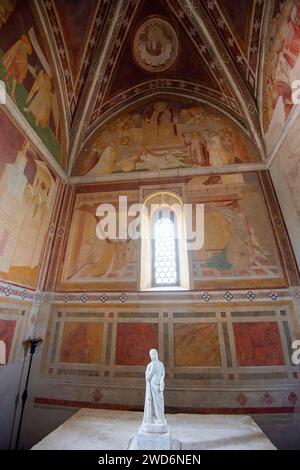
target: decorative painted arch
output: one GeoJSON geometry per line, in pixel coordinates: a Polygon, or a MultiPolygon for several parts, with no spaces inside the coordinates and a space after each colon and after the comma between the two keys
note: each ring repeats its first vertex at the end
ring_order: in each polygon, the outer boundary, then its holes
{"type": "Polygon", "coordinates": [[[211,166],[218,167],[236,163],[250,163],[259,162],[261,158],[252,136],[237,118],[233,119],[229,112],[220,111],[215,104],[209,104],[202,98],[192,98],[190,93],[185,96],[181,94],[161,92],[157,91],[146,98],[142,95],[137,97],[129,103],[118,103],[114,108],[114,113],[110,111],[103,115],[101,121],[87,137],[76,162],[73,173],[74,176],[93,176],[97,177],[114,173],[126,173],[153,170],[157,170],[211,166]]]}
{"type": "Polygon", "coordinates": [[[223,95],[207,88],[202,87],[195,83],[181,80],[157,79],[159,80],[150,80],[135,87],[130,88],[115,96],[111,100],[106,102],[102,109],[102,113],[89,127],[86,133],[82,146],[90,139],[95,132],[108,121],[112,119],[120,113],[131,110],[138,105],[145,102],[166,97],[169,99],[192,100],[196,103],[203,103],[211,106],[233,120],[254,140],[254,137],[243,114],[237,108],[233,109],[233,103],[229,101],[230,105],[226,102],[223,95]]]}
{"type": "MultiPolygon", "coordinates": [[[[231,101],[227,104],[233,114],[242,113],[246,128],[250,129],[257,146],[260,150],[261,155],[266,154],[261,131],[261,127],[255,95],[236,63],[229,49],[222,39],[216,26],[201,2],[192,2],[188,0],[177,0],[175,1],[165,1],[164,6],[169,9],[169,14],[189,36],[189,40],[192,41],[195,56],[213,75],[211,82],[216,91],[220,89],[226,102],[226,95],[231,95],[231,101]]],[[[138,7],[144,3],[140,1],[134,1],[126,2],[121,0],[113,2],[114,12],[103,31],[103,35],[96,48],[94,55],[73,122],[71,143],[70,148],[68,173],[71,174],[76,159],[87,137],[93,129],[101,123],[109,106],[114,107],[118,100],[122,98],[124,91],[110,95],[110,87],[116,75],[121,75],[122,71],[119,67],[119,61],[122,54],[123,46],[129,40],[137,20],[142,21],[141,11],[138,7]]],[[[139,89],[143,83],[136,80],[136,84],[131,84],[132,89],[139,89]]],[[[211,90],[211,103],[215,102],[217,96],[211,90]]],[[[171,76],[169,81],[176,80],[175,76],[171,76]]],[[[198,92],[204,99],[204,93],[198,92]]],[[[173,88],[177,89],[176,84],[173,88]]]]}

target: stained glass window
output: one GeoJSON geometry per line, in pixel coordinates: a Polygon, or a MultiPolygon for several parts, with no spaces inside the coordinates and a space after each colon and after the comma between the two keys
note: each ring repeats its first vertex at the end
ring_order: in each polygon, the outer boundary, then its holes
{"type": "Polygon", "coordinates": [[[177,286],[179,281],[178,270],[178,251],[176,235],[176,227],[174,219],[174,214],[165,214],[160,211],[158,218],[154,221],[153,234],[152,271],[153,277],[152,282],[153,286],[177,286]]]}

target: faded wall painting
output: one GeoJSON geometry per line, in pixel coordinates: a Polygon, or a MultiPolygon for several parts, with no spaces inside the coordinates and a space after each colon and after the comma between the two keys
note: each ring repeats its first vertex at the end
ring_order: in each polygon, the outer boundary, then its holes
{"type": "Polygon", "coordinates": [[[269,366],[284,365],[284,358],[282,350],[281,340],[278,325],[276,322],[262,322],[254,323],[248,322],[246,323],[235,323],[233,326],[234,335],[236,346],[237,360],[239,366],[269,366]]]}
{"type": "Polygon", "coordinates": [[[190,324],[176,323],[174,326],[174,351],[175,367],[182,367],[187,366],[194,367],[221,367],[221,361],[218,328],[217,323],[196,323],[190,324]]]}
{"type": "MultiPolygon", "coordinates": [[[[186,202],[191,204],[204,203],[204,248],[189,251],[191,289],[278,287],[286,285],[286,280],[268,208],[262,191],[258,173],[244,173],[193,177],[178,185],[178,191],[184,191],[186,202]]],[[[100,218],[96,215],[97,207],[103,203],[115,206],[117,216],[116,227],[119,227],[118,199],[120,195],[128,197],[128,206],[143,200],[143,194],[149,194],[152,185],[144,186],[141,195],[139,186],[135,183],[126,183],[126,188],[122,191],[119,185],[112,183],[105,190],[105,186],[81,187],[75,195],[73,210],[67,222],[62,255],[56,287],[59,291],[68,290],[139,290],[140,282],[140,269],[151,263],[151,255],[140,264],[140,239],[99,239],[95,231],[100,218]]],[[[176,181],[171,188],[176,191],[176,181]]]]}
{"type": "Polygon", "coordinates": [[[62,137],[61,119],[57,93],[55,87],[53,73],[46,54],[30,5],[29,1],[3,0],[0,5],[0,80],[4,81],[9,95],[30,125],[59,163],[64,164],[63,150],[61,145],[62,137]]]}
{"type": "Polygon", "coordinates": [[[230,287],[273,286],[285,284],[279,255],[267,207],[262,192],[257,174],[253,173],[243,173],[245,174],[217,175],[209,177],[201,176],[193,178],[186,186],[186,190],[189,201],[198,202],[204,201],[205,220],[205,239],[203,248],[192,252],[194,284],[195,288],[208,287],[230,287]]]}
{"type": "Polygon", "coordinates": [[[183,105],[177,102],[159,101],[148,105],[144,106],[130,113],[124,114],[107,124],[93,136],[91,140],[83,149],[77,160],[74,171],[74,175],[102,175],[114,173],[125,173],[135,171],[152,171],[165,169],[210,166],[221,166],[237,163],[246,163],[259,161],[258,152],[249,137],[232,120],[213,109],[204,105],[183,105]]]}
{"type": "Polygon", "coordinates": [[[28,140],[27,141],[4,112],[0,109],[0,139],[1,143],[0,154],[0,278],[31,288],[35,287],[40,267],[41,257],[46,235],[48,231],[53,207],[57,191],[57,179],[28,140]]]}
{"type": "Polygon", "coordinates": [[[103,304],[97,302],[84,305],[80,303],[53,305],[50,313],[42,364],[42,374],[37,403],[82,407],[85,401],[89,408],[96,400],[100,407],[112,404],[136,408],[144,406],[145,366],[149,361],[149,349],[157,348],[160,359],[165,363],[167,407],[205,409],[208,413],[210,408],[220,413],[234,408],[245,413],[244,407],[264,412],[269,405],[277,409],[290,408],[292,399],[294,406],[299,396],[299,367],[290,363],[290,343],[295,339],[295,330],[298,326],[296,313],[290,301],[244,302],[211,302],[183,301],[181,295],[169,291],[162,304],[161,299],[152,297],[150,302],[140,297],[135,303],[121,302],[103,304]]]}
{"type": "Polygon", "coordinates": [[[116,352],[116,358],[115,360],[117,365],[138,365],[145,366],[149,361],[149,351],[154,348],[158,350],[158,325],[154,323],[124,323],[120,322],[117,327],[116,352]]]}
{"type": "Polygon", "coordinates": [[[284,127],[285,123],[293,108],[292,95],[292,81],[299,80],[300,74],[300,5],[298,0],[275,1],[275,9],[270,28],[270,36],[269,49],[267,50],[264,74],[265,78],[264,89],[263,116],[263,123],[267,147],[268,150],[271,151],[284,127]]]}
{"type": "Polygon", "coordinates": [[[60,355],[60,361],[67,363],[85,363],[92,364],[101,362],[101,351],[103,331],[103,324],[91,322],[90,323],[78,322],[66,322],[64,325],[61,350],[60,355]]]}
{"type": "Polygon", "coordinates": [[[121,288],[137,289],[139,248],[139,240],[124,239],[101,239],[97,237],[96,228],[100,218],[96,216],[97,207],[101,204],[111,204],[116,208],[117,222],[116,226],[118,230],[119,215],[118,210],[119,195],[126,195],[130,204],[139,201],[139,191],[133,191],[119,192],[115,191],[99,193],[89,193],[77,194],[69,231],[66,238],[66,252],[61,271],[61,281],[59,287],[78,290],[84,285],[88,285],[92,288],[99,288],[117,290],[121,288]]]}

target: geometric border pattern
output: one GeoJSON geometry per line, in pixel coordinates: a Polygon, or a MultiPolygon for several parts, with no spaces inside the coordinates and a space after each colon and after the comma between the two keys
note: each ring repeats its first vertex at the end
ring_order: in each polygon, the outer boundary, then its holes
{"type": "Polygon", "coordinates": [[[189,291],[159,292],[138,292],[118,291],[110,292],[106,291],[78,292],[70,292],[35,291],[18,286],[13,285],[4,281],[0,281],[0,299],[10,299],[39,304],[47,303],[72,304],[82,305],[87,304],[94,304],[99,305],[115,303],[125,304],[133,302],[146,303],[158,301],[161,303],[168,303],[176,298],[176,302],[185,303],[203,302],[207,303],[218,302],[227,302],[244,301],[253,303],[262,301],[269,302],[273,302],[277,300],[296,300],[300,299],[300,288],[268,289],[263,289],[211,290],[207,291],[197,290],[189,291]]]}

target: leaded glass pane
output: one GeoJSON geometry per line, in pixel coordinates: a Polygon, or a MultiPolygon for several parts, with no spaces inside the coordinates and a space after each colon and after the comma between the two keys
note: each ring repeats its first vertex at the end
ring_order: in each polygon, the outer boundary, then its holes
{"type": "Polygon", "coordinates": [[[154,285],[176,285],[178,282],[177,249],[176,241],[175,225],[172,219],[166,216],[161,216],[154,224],[153,242],[154,246],[153,255],[153,267],[154,285]]]}

